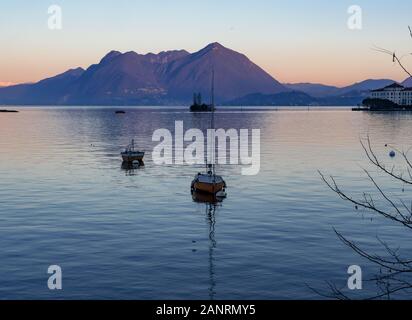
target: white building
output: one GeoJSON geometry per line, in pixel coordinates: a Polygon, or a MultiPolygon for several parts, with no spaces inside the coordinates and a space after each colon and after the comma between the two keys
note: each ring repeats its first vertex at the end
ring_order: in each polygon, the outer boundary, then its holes
{"type": "Polygon", "coordinates": [[[399,105],[404,106],[412,106],[412,88],[406,88],[398,83],[393,83],[393,84],[385,87],[381,89],[371,91],[371,94],[370,98],[376,99],[380,99],[389,100],[399,105]]]}

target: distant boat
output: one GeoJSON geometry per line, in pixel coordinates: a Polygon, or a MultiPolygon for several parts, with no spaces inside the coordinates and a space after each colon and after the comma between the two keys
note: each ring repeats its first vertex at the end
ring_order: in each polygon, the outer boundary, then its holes
{"type": "Polygon", "coordinates": [[[117,110],[119,111],[115,111],[115,114],[125,114],[126,112],[122,110],[117,110]]]}
{"type": "Polygon", "coordinates": [[[215,110],[214,101],[213,103],[213,100],[211,104],[206,104],[202,102],[202,98],[200,93],[194,93],[193,98],[193,104],[191,105],[190,110],[192,112],[211,112],[215,110]]]}
{"type": "MultiPolygon", "coordinates": [[[[221,176],[217,175],[215,169],[215,145],[213,141],[211,144],[211,151],[210,149],[212,162],[210,163],[206,163],[206,172],[197,174],[192,182],[191,187],[192,193],[205,193],[214,195],[217,197],[223,198],[227,196],[225,191],[226,187],[226,183],[221,176]]],[[[211,121],[211,128],[214,129],[214,71],[212,73],[212,88],[211,121]]]]}
{"type": "Polygon", "coordinates": [[[211,112],[213,111],[213,107],[211,105],[203,104],[205,103],[200,104],[196,104],[191,105],[190,110],[192,112],[211,112]]]}
{"type": "Polygon", "coordinates": [[[138,165],[144,165],[144,164],[143,160],[145,153],[144,151],[139,151],[135,149],[135,145],[134,140],[132,140],[130,145],[127,146],[124,152],[121,153],[122,158],[124,163],[134,164],[132,163],[137,162],[140,164],[138,165]]]}
{"type": "Polygon", "coordinates": [[[0,112],[5,113],[17,113],[20,111],[14,110],[6,110],[2,109],[4,110],[0,110],[0,112]]]}

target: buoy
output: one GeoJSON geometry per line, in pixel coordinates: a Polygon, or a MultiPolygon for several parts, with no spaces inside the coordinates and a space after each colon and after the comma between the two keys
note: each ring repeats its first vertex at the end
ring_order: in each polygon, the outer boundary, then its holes
{"type": "Polygon", "coordinates": [[[396,155],[395,151],[391,151],[389,155],[391,158],[394,158],[396,155]]]}

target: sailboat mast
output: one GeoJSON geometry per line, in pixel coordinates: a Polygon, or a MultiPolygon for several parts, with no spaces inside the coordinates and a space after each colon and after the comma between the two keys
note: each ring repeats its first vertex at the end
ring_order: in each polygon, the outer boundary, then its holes
{"type": "Polygon", "coordinates": [[[214,67],[212,70],[212,79],[211,92],[212,90],[211,95],[212,102],[211,100],[211,106],[213,107],[215,106],[214,95],[214,75],[215,77],[214,71],[214,67]]]}
{"type": "Polygon", "coordinates": [[[216,162],[215,155],[215,127],[214,116],[215,106],[214,87],[214,80],[215,76],[214,67],[212,70],[212,83],[211,87],[212,93],[211,91],[212,98],[212,102],[211,106],[212,108],[212,112],[211,129],[213,130],[212,149],[212,171],[214,176],[215,174],[215,160],[216,162]]]}

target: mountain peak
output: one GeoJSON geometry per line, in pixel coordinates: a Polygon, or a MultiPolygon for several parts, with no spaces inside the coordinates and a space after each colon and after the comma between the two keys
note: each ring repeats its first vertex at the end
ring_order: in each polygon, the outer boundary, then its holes
{"type": "Polygon", "coordinates": [[[217,57],[215,56],[227,56],[233,54],[240,55],[244,56],[243,55],[224,46],[218,42],[214,42],[209,44],[205,47],[198,51],[194,53],[194,55],[199,56],[204,56],[204,55],[217,57]]]}
{"type": "Polygon", "coordinates": [[[111,51],[102,58],[101,63],[107,61],[108,61],[120,55],[122,55],[122,53],[118,51],[113,50],[111,51]]]}
{"type": "Polygon", "coordinates": [[[206,50],[213,50],[226,49],[223,45],[218,42],[215,42],[211,43],[204,48],[206,50]]]}

